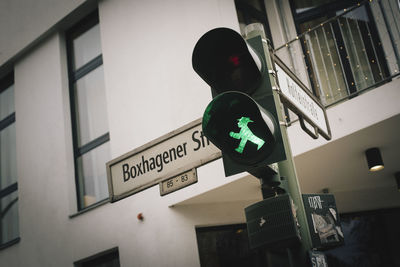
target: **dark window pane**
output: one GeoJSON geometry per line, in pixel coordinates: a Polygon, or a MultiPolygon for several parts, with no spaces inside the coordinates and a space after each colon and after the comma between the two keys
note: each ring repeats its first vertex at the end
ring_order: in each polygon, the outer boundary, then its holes
{"type": "Polygon", "coordinates": [[[105,91],[104,82],[103,66],[100,66],[77,81],[74,91],[75,99],[75,110],[78,135],[78,148],[83,145],[108,132],[108,126],[105,91]]]}
{"type": "Polygon", "coordinates": [[[101,54],[101,50],[100,29],[99,24],[96,25],[73,40],[73,48],[74,54],[73,58],[74,66],[73,65],[75,71],[93,59],[97,56],[101,54]]]}
{"type": "Polygon", "coordinates": [[[110,159],[110,149],[109,142],[107,142],[77,158],[77,166],[78,170],[81,204],[82,208],[89,206],[108,197],[108,189],[106,169],[106,164],[110,159]]]}
{"type": "Polygon", "coordinates": [[[16,140],[15,123],[13,123],[7,127],[0,132],[0,190],[5,188],[17,182],[16,154],[16,140]]]}
{"type": "Polygon", "coordinates": [[[14,86],[11,86],[5,90],[0,92],[0,121],[7,117],[13,113],[15,112],[14,101],[14,86]]]}
{"type": "Polygon", "coordinates": [[[0,226],[1,230],[0,235],[0,244],[3,244],[16,238],[19,236],[18,211],[18,192],[16,191],[0,199],[0,226]]]}

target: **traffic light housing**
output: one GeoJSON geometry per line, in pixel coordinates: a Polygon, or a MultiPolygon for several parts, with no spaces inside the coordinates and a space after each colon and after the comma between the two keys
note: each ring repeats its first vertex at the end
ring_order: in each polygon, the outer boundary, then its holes
{"type": "Polygon", "coordinates": [[[226,176],[245,171],[259,177],[270,171],[267,165],[286,159],[285,151],[280,130],[277,108],[277,104],[275,100],[265,58],[264,47],[260,36],[246,41],[235,31],[225,28],[217,28],[208,32],[201,37],[194,48],[192,59],[193,68],[204,81],[211,86],[213,99],[206,109],[203,118],[203,131],[207,138],[222,151],[225,171],[226,176]]]}

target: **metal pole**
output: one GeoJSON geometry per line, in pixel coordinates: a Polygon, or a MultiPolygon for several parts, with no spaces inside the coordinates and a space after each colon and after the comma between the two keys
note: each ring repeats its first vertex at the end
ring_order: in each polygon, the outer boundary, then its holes
{"type": "MultiPolygon", "coordinates": [[[[280,176],[287,180],[288,192],[297,208],[296,213],[299,225],[300,225],[301,245],[299,248],[294,248],[289,250],[288,257],[290,260],[290,266],[295,263],[296,267],[301,266],[306,266],[306,252],[312,248],[311,237],[308,228],[307,220],[304,206],[295,167],[288,137],[287,130],[287,124],[285,122],[282,106],[278,92],[274,90],[273,95],[279,119],[281,132],[287,158],[285,161],[278,162],[279,172],[280,176]]],[[[258,23],[246,29],[246,38],[251,38],[257,36],[261,36],[263,44],[267,67],[268,70],[274,70],[274,72],[270,72],[270,78],[273,88],[278,86],[275,73],[276,73],[272,57],[271,59],[270,47],[265,37],[265,34],[261,24],[257,25],[258,23]]]]}

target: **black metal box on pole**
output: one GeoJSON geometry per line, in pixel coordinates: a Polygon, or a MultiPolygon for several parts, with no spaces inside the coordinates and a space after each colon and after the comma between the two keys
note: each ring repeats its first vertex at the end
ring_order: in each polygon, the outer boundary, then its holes
{"type": "Polygon", "coordinates": [[[297,221],[295,208],[292,200],[288,194],[285,194],[263,200],[245,208],[245,212],[250,246],[252,248],[262,247],[279,248],[291,247],[300,243],[300,234],[297,221]]]}

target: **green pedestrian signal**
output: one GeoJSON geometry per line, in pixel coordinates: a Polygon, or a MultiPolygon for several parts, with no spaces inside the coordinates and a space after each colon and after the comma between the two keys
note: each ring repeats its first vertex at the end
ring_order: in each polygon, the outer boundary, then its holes
{"type": "Polygon", "coordinates": [[[253,134],[253,133],[248,126],[248,122],[253,122],[250,118],[246,117],[241,117],[238,121],[238,127],[242,129],[240,131],[239,133],[231,132],[229,133],[231,137],[241,140],[238,147],[235,150],[240,153],[243,153],[243,151],[247,143],[247,141],[249,141],[257,145],[257,150],[258,150],[265,144],[264,140],[260,138],[253,134]]]}
{"type": "Polygon", "coordinates": [[[274,148],[276,139],[274,135],[277,128],[277,124],[271,114],[263,109],[250,97],[246,94],[234,91],[230,91],[218,95],[209,104],[204,113],[202,125],[204,133],[211,142],[219,148],[226,155],[239,164],[245,164],[256,165],[266,159],[270,155],[274,148]]]}

